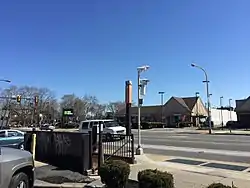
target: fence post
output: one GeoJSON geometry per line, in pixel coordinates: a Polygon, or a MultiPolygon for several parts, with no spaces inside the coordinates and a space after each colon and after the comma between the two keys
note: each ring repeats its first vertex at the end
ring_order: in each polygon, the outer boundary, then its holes
{"type": "Polygon", "coordinates": [[[34,132],[32,135],[32,145],[31,143],[32,148],[31,146],[33,158],[35,161],[35,157],[36,145],[36,135],[34,132]]]}
{"type": "Polygon", "coordinates": [[[102,140],[102,124],[103,123],[99,122],[99,140],[98,155],[98,176],[99,174],[99,170],[101,166],[102,165],[104,160],[103,157],[104,159],[103,155],[102,140]]]}
{"type": "Polygon", "coordinates": [[[92,140],[93,142],[92,137],[92,131],[89,131],[89,169],[92,169],[93,167],[93,158],[92,160],[93,154],[93,147],[92,140]]]}
{"type": "Polygon", "coordinates": [[[131,141],[132,149],[131,147],[132,159],[132,160],[133,165],[135,161],[134,150],[134,136],[135,135],[131,134],[131,141]]]}

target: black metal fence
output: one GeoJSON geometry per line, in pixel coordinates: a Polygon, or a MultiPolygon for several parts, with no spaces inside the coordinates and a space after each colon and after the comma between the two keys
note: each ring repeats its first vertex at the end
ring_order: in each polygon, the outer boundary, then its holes
{"type": "Polygon", "coordinates": [[[105,157],[105,160],[112,158],[119,158],[124,160],[130,163],[134,163],[134,138],[133,134],[129,135],[110,134],[103,134],[103,141],[102,145],[103,153],[105,157]]]}

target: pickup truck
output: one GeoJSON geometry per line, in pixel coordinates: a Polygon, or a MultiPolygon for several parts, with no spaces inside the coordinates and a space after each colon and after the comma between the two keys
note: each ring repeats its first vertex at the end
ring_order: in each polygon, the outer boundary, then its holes
{"type": "Polygon", "coordinates": [[[0,147],[0,188],[33,188],[34,184],[35,175],[34,174],[34,162],[33,157],[31,153],[27,151],[21,150],[5,147],[0,147]]]}

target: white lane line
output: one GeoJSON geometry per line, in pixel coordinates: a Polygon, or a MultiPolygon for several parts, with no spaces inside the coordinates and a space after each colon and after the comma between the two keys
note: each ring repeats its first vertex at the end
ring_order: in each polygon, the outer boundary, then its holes
{"type": "MultiPolygon", "coordinates": [[[[178,138],[176,139],[180,138],[184,138],[182,139],[189,141],[194,141],[199,142],[201,141],[209,143],[212,142],[216,142],[216,143],[220,142],[224,142],[228,144],[235,143],[241,143],[245,144],[243,143],[250,145],[250,140],[246,140],[242,139],[238,140],[239,139],[210,139],[212,138],[208,139],[204,138],[200,137],[202,138],[198,138],[187,136],[181,135],[177,136],[179,135],[174,136],[170,135],[162,136],[154,136],[142,135],[142,139],[147,138],[156,139],[154,140],[163,139],[167,139],[174,138],[172,139],[178,138]]],[[[135,135],[135,139],[137,139],[137,135],[135,135]]]]}
{"type": "MultiPolygon", "coordinates": [[[[167,150],[176,151],[190,152],[197,153],[213,154],[222,155],[231,156],[244,157],[248,157],[250,156],[250,152],[240,151],[221,150],[211,149],[198,148],[184,147],[164,146],[166,145],[155,145],[143,144],[142,147],[146,149],[151,149],[164,150],[169,151],[167,150]]],[[[134,146],[137,147],[137,144],[134,146]]]]}
{"type": "MultiPolygon", "coordinates": [[[[239,146],[248,146],[250,145],[250,141],[249,143],[244,142],[240,143],[235,142],[237,143],[229,143],[231,144],[227,143],[220,142],[210,141],[197,141],[181,140],[182,139],[178,140],[178,143],[189,143],[202,144],[206,144],[221,145],[239,146]]],[[[145,138],[144,139],[143,137],[142,142],[145,140],[148,141],[163,142],[168,143],[172,143],[176,140],[166,139],[158,138],[154,140],[145,138]]]]}

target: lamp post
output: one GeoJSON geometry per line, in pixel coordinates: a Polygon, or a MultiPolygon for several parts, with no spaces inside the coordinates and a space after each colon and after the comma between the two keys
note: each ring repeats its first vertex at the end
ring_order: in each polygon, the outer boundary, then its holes
{"type": "Polygon", "coordinates": [[[197,106],[198,102],[199,94],[201,93],[197,92],[195,93],[196,99],[196,125],[198,128],[199,122],[199,110],[198,112],[199,108],[198,110],[198,104],[197,106]]]}
{"type": "MultiPolygon", "coordinates": [[[[157,93],[161,96],[161,121],[163,124],[163,106],[164,96],[165,92],[161,91],[157,93]]],[[[164,124],[163,127],[164,129],[164,124]]]]}
{"type": "Polygon", "coordinates": [[[11,83],[11,81],[6,79],[0,79],[0,83],[1,82],[11,83]]]}
{"type": "Polygon", "coordinates": [[[199,69],[203,71],[205,76],[205,81],[202,82],[206,83],[206,87],[207,103],[208,118],[209,130],[209,134],[213,133],[212,132],[211,118],[210,105],[210,100],[209,87],[209,83],[207,73],[205,69],[193,63],[192,62],[191,66],[199,69]]]}
{"type": "Polygon", "coordinates": [[[140,77],[142,72],[144,72],[148,70],[149,68],[149,66],[147,65],[139,67],[137,69],[137,74],[138,90],[138,94],[137,92],[138,96],[138,146],[136,150],[136,154],[139,155],[143,154],[143,148],[141,146],[141,135],[140,128],[141,130],[140,115],[140,108],[142,104],[142,99],[140,94],[142,86],[141,79],[140,77]]]}
{"type": "Polygon", "coordinates": [[[229,113],[230,121],[232,121],[232,117],[231,104],[232,99],[229,99],[229,113]]]}
{"type": "Polygon", "coordinates": [[[223,130],[223,124],[224,126],[223,119],[223,109],[222,111],[223,106],[222,102],[223,98],[223,96],[220,97],[220,101],[221,115],[221,125],[223,130]]]}

